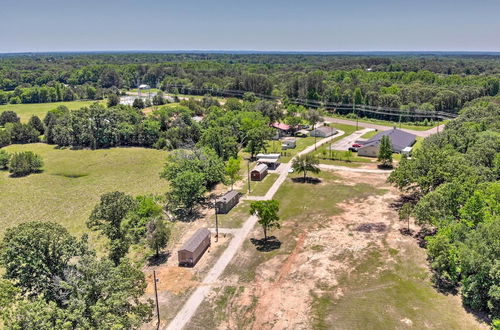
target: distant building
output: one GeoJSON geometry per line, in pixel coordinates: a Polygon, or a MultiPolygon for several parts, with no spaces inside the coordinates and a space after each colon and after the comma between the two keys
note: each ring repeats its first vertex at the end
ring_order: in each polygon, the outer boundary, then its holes
{"type": "Polygon", "coordinates": [[[257,155],[257,163],[260,164],[264,164],[268,166],[268,169],[275,170],[280,164],[279,160],[280,156],[281,155],[277,153],[271,154],[264,154],[260,153],[258,154],[257,155]]]}
{"type": "Polygon", "coordinates": [[[234,206],[238,204],[240,195],[238,191],[232,190],[231,190],[216,200],[215,205],[218,214],[225,214],[229,212],[234,206]]]}
{"type": "Polygon", "coordinates": [[[291,134],[292,132],[291,126],[283,123],[274,123],[270,125],[272,126],[271,127],[275,128],[276,132],[275,139],[278,139],[284,136],[287,136],[291,134]]]}
{"type": "Polygon", "coordinates": [[[282,149],[285,150],[290,149],[294,149],[296,146],[296,138],[292,137],[286,137],[281,141],[282,143],[282,149]]]}
{"type": "Polygon", "coordinates": [[[259,181],[263,180],[268,173],[268,166],[265,164],[258,164],[251,172],[251,180],[254,181],[259,181]]]}
{"type": "Polygon", "coordinates": [[[416,140],[416,136],[413,134],[394,128],[394,129],[383,131],[379,133],[363,143],[363,146],[358,149],[358,156],[377,157],[379,152],[379,148],[380,142],[383,136],[388,136],[391,141],[392,146],[394,153],[403,153],[403,150],[408,150],[407,147],[412,147],[416,140]]]}
{"type": "Polygon", "coordinates": [[[209,230],[205,228],[200,228],[186,241],[180,250],[178,250],[178,260],[180,266],[184,266],[193,267],[198,262],[201,257],[211,244],[211,234],[209,230]]]}
{"type": "Polygon", "coordinates": [[[321,137],[323,138],[331,136],[335,134],[336,134],[337,130],[335,128],[328,126],[322,126],[315,129],[310,132],[310,136],[317,137],[321,137]]]}

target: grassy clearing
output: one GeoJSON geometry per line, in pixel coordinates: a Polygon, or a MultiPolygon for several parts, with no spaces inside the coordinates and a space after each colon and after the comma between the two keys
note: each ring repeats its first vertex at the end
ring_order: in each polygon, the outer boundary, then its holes
{"type": "Polygon", "coordinates": [[[99,102],[104,104],[104,101],[72,101],[70,102],[61,102],[47,103],[25,104],[14,104],[0,105],[0,112],[6,111],[8,110],[16,112],[19,117],[20,117],[22,122],[27,122],[32,115],[36,115],[43,119],[47,112],[56,108],[59,106],[65,106],[72,110],[80,109],[80,108],[88,106],[95,102],[99,102]]]}
{"type": "MultiPolygon", "coordinates": [[[[219,228],[240,228],[245,221],[250,216],[249,212],[250,208],[250,201],[241,201],[232,209],[231,209],[229,213],[225,214],[219,214],[218,216],[219,228]]],[[[208,226],[215,227],[215,216],[212,212],[208,219],[208,226]]]]}
{"type": "MultiPolygon", "coordinates": [[[[276,256],[290,254],[296,243],[296,238],[303,228],[313,226],[329,220],[330,216],[338,214],[344,211],[336,205],[348,199],[357,198],[363,198],[371,195],[384,193],[385,191],[366,184],[346,185],[338,182],[338,177],[332,172],[323,171],[313,176],[321,180],[320,184],[300,183],[293,179],[302,176],[299,174],[289,175],[274,197],[280,202],[280,211],[279,215],[282,220],[283,226],[278,230],[272,230],[269,234],[277,237],[281,243],[281,248],[267,252],[259,252],[249,240],[245,241],[242,249],[246,255],[242,258],[236,257],[230,264],[225,272],[225,276],[238,275],[239,281],[248,283],[254,280],[257,268],[265,262],[276,256]]],[[[261,239],[262,233],[259,225],[256,229],[256,238],[261,239]]]]}
{"type": "Polygon", "coordinates": [[[167,182],[159,178],[159,173],[164,165],[165,152],[152,149],[136,148],[117,148],[98,150],[78,150],[58,149],[53,145],[41,144],[13,145],[3,148],[9,152],[25,151],[29,150],[41,155],[45,163],[43,172],[19,178],[11,178],[6,171],[0,172],[0,205],[4,206],[0,215],[0,236],[7,227],[14,226],[22,222],[38,220],[43,221],[55,221],[65,226],[73,234],[79,235],[87,231],[85,222],[93,208],[103,193],[119,190],[133,195],[148,194],[160,194],[165,192],[167,188],[167,182]]]}
{"type": "Polygon", "coordinates": [[[370,131],[361,136],[362,137],[360,138],[369,139],[379,133],[379,131],[372,130],[374,131],[370,131]]]}
{"type": "MultiPolygon", "coordinates": [[[[250,185],[251,189],[250,195],[255,196],[264,196],[280,175],[276,173],[270,173],[261,181],[251,181],[250,185]]],[[[248,191],[246,185],[242,190],[243,193],[246,193],[248,191]]]]}
{"type": "MultiPolygon", "coordinates": [[[[283,156],[280,157],[280,163],[287,163],[297,154],[315,143],[315,137],[307,137],[303,138],[297,137],[296,140],[296,146],[294,149],[290,149],[282,151],[281,146],[281,141],[272,140],[268,141],[269,147],[267,152],[274,153],[283,153],[283,156]]],[[[317,137],[316,141],[320,141],[322,139],[317,137]]]]}
{"type": "MultiPolygon", "coordinates": [[[[420,126],[402,123],[382,120],[366,118],[360,118],[357,120],[361,123],[368,123],[382,125],[390,127],[394,127],[395,126],[399,128],[409,129],[414,130],[421,131],[425,131],[430,129],[439,125],[446,124],[447,121],[437,122],[433,122],[426,126],[420,126]]],[[[344,119],[351,120],[355,121],[357,119],[346,118],[348,117],[344,116],[333,114],[328,114],[328,116],[338,118],[344,119]]]]}
{"type": "MultiPolygon", "coordinates": [[[[385,246],[381,248],[373,248],[358,264],[354,270],[340,280],[338,287],[342,288],[343,296],[336,300],[329,294],[313,296],[312,310],[314,317],[314,329],[324,329],[333,324],[340,329],[352,329],[365,328],[368,323],[371,329],[395,329],[409,327],[417,329],[427,328],[444,329],[477,329],[478,325],[467,316],[458,300],[438,293],[432,285],[429,279],[429,274],[425,267],[425,255],[420,251],[410,247],[405,247],[400,250],[392,249],[385,246]]],[[[333,292],[337,288],[329,288],[333,292]]]]}

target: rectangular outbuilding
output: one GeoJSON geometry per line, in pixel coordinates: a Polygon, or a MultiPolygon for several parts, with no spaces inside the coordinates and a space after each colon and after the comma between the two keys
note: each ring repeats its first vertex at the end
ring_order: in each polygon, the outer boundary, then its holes
{"type": "Polygon", "coordinates": [[[229,212],[234,206],[238,204],[240,195],[238,191],[232,190],[231,190],[216,200],[215,205],[218,214],[225,214],[229,212]]]}
{"type": "Polygon", "coordinates": [[[331,136],[337,133],[337,131],[335,128],[328,126],[321,126],[310,132],[310,136],[315,137],[319,137],[323,138],[331,136]]]}
{"type": "Polygon", "coordinates": [[[281,142],[282,142],[282,149],[285,150],[290,149],[294,149],[296,146],[296,138],[292,137],[285,137],[287,138],[283,138],[281,142]]]}
{"type": "Polygon", "coordinates": [[[258,164],[251,172],[251,180],[254,181],[259,181],[263,180],[268,173],[268,166],[264,164],[258,164]]]}
{"type": "Polygon", "coordinates": [[[201,257],[211,244],[211,234],[209,230],[205,228],[200,228],[186,241],[180,250],[178,250],[178,254],[179,266],[194,267],[201,257]]]}

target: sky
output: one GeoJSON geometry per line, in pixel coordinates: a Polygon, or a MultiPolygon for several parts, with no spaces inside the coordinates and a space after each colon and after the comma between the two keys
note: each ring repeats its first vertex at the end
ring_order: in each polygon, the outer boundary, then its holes
{"type": "Polygon", "coordinates": [[[201,1],[185,0],[149,0],[145,1],[115,0],[0,0],[0,53],[17,52],[136,50],[231,50],[266,51],[500,51],[500,0],[343,0],[310,0],[306,1],[284,0],[205,0],[201,1]]]}

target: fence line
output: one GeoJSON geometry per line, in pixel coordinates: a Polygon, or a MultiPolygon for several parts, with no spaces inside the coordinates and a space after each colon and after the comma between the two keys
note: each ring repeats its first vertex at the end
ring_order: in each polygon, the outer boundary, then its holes
{"type": "MultiPolygon", "coordinates": [[[[439,111],[430,111],[418,109],[406,111],[395,108],[382,107],[360,104],[346,104],[320,101],[307,99],[294,98],[285,99],[290,104],[300,105],[311,108],[324,108],[329,111],[336,113],[345,114],[350,113],[376,115],[386,118],[401,120],[402,118],[416,120],[446,120],[456,118],[456,114],[439,111]]],[[[194,88],[182,85],[167,85],[165,90],[172,92],[175,90],[182,94],[195,95],[204,95],[208,94],[212,96],[233,97],[242,98],[248,91],[222,89],[202,88],[194,88]]],[[[283,100],[283,98],[271,95],[256,93],[252,93],[258,98],[270,100],[283,100]]]]}

